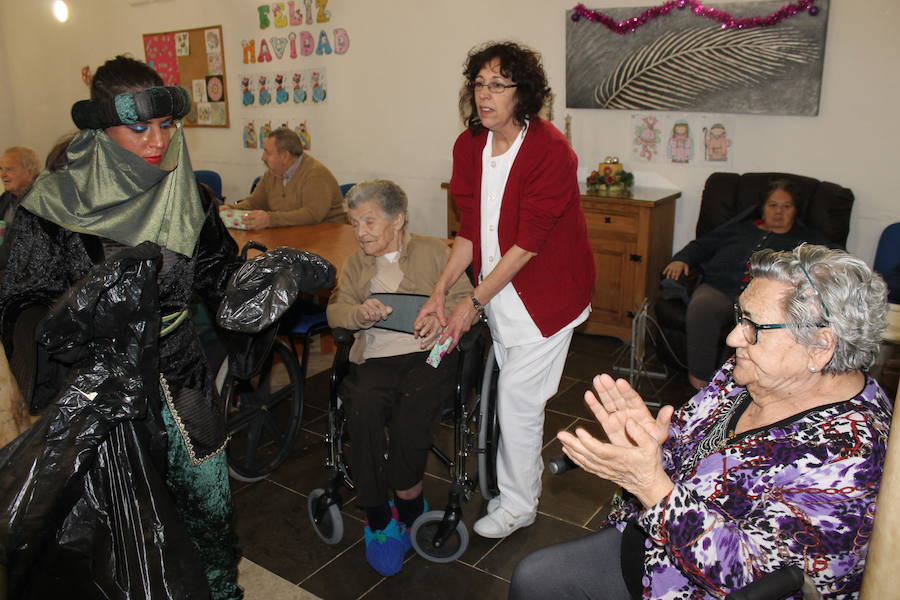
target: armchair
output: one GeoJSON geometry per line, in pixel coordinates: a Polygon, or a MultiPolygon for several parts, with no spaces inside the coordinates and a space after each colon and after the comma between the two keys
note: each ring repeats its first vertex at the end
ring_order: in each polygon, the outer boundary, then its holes
{"type": "MultiPolygon", "coordinates": [[[[701,205],[695,231],[697,238],[730,221],[741,218],[755,219],[760,216],[753,208],[767,192],[771,182],[781,178],[791,181],[798,189],[797,210],[797,221],[820,231],[836,246],[844,247],[848,236],[850,216],[854,200],[852,191],[837,184],[803,176],[785,173],[735,173],[717,172],[710,175],[705,184],[701,199],[701,205]]],[[[659,344],[658,355],[664,363],[675,368],[683,368],[686,363],[686,318],[687,306],[683,298],[688,297],[702,278],[700,270],[692,267],[686,293],[681,298],[671,297],[678,294],[664,294],[656,303],[655,310],[659,324],[671,350],[664,344],[659,344]]],[[[721,334],[720,341],[723,357],[728,354],[724,339],[731,327],[721,334]]]]}

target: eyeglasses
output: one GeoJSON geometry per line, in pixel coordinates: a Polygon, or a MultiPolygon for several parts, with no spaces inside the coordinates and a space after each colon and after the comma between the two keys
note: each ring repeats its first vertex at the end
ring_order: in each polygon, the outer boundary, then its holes
{"type": "Polygon", "coordinates": [[[734,308],[735,324],[740,327],[742,332],[748,344],[753,345],[757,343],[758,339],[758,332],[762,330],[768,330],[790,328],[805,328],[807,327],[820,328],[828,327],[826,323],[821,323],[810,325],[788,324],[758,324],[744,316],[741,307],[735,303],[734,308]]]}
{"type": "Polygon", "coordinates": [[[517,87],[517,84],[507,84],[496,81],[492,81],[488,83],[477,81],[471,81],[466,85],[475,92],[481,91],[485,87],[493,94],[499,94],[504,92],[508,88],[513,88],[517,87]]]}

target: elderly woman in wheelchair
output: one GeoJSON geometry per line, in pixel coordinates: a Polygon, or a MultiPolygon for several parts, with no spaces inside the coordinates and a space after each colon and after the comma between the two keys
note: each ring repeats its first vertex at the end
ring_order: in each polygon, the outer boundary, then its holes
{"type": "Polygon", "coordinates": [[[884,282],[858,258],[819,246],[802,245],[792,251],[763,250],[752,255],[751,280],[735,306],[735,324],[727,340],[737,353],[714,376],[710,383],[677,412],[665,406],[654,419],[629,383],[599,375],[585,398],[607,436],[603,441],[582,430],[558,433],[568,457],[587,471],[622,486],[629,498],[615,502],[606,528],[588,537],[537,551],[519,564],[513,576],[510,598],[635,598],[674,599],[719,598],[789,564],[802,569],[825,598],[849,598],[858,595],[873,522],[891,417],[891,404],[878,384],[865,372],[876,357],[886,312],[884,282]]]}
{"type": "MultiPolygon", "coordinates": [[[[401,570],[406,552],[411,548],[408,528],[427,509],[422,493],[422,481],[433,434],[443,402],[454,394],[458,353],[450,353],[441,360],[425,362],[442,329],[436,317],[417,335],[373,327],[389,318],[394,309],[371,295],[381,293],[421,294],[426,296],[431,293],[450,252],[444,241],[407,233],[407,198],[402,189],[391,181],[374,180],[358,184],[347,193],[348,216],[361,248],[346,261],[326,311],[330,326],[358,330],[350,355],[351,365],[339,388],[352,446],[350,464],[359,503],[364,507],[367,519],[364,529],[367,561],[381,575],[393,575],[401,570]]],[[[468,297],[473,288],[464,277],[449,292],[447,301],[451,306],[468,297]]],[[[409,314],[409,331],[418,308],[409,314]]]]}

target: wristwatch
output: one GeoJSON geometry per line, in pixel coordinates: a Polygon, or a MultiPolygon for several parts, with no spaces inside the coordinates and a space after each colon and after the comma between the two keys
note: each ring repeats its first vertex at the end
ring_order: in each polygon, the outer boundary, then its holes
{"type": "Polygon", "coordinates": [[[480,316],[484,314],[485,308],[476,297],[473,293],[470,297],[472,303],[476,311],[477,315],[480,316]]]}

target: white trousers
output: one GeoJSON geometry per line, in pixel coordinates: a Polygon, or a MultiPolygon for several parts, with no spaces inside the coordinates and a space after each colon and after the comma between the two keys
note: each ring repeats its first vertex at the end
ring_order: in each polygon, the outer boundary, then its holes
{"type": "Polygon", "coordinates": [[[498,383],[497,413],[501,432],[497,460],[497,475],[501,506],[515,516],[534,514],[537,510],[543,464],[541,455],[545,404],[557,392],[574,329],[568,328],[538,342],[505,348],[495,341],[493,346],[500,372],[498,383]]]}

